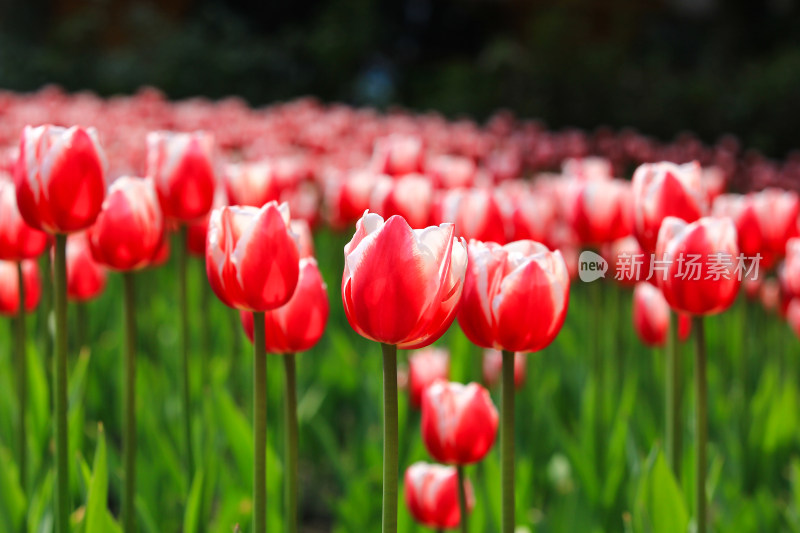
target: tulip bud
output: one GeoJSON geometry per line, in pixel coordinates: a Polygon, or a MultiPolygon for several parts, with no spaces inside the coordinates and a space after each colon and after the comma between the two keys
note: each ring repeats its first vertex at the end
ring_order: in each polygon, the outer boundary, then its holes
{"type": "Polygon", "coordinates": [[[86,232],[81,232],[68,237],[66,247],[67,293],[69,301],[82,302],[90,300],[100,295],[106,287],[107,271],[93,257],[86,232]]]}
{"type": "Polygon", "coordinates": [[[424,147],[422,139],[416,136],[396,134],[392,134],[387,137],[381,138],[376,141],[373,156],[372,167],[375,171],[393,176],[399,176],[422,171],[424,159],[424,147]]]}
{"type": "Polygon", "coordinates": [[[426,388],[439,379],[448,379],[450,363],[449,358],[449,354],[448,350],[433,348],[427,348],[412,353],[409,357],[408,362],[409,367],[408,372],[408,381],[411,405],[418,410],[421,405],[422,395],[426,388]]]}
{"type": "Polygon", "coordinates": [[[670,306],[679,312],[701,315],[717,313],[727,309],[735,300],[741,281],[738,267],[739,255],[735,226],[730,218],[704,217],[690,224],[676,217],[666,217],[659,233],[656,252],[657,260],[666,262],[666,269],[662,272],[654,274],[655,279],[670,306]]]}
{"type": "Polygon", "coordinates": [[[774,254],[781,257],[785,251],[786,244],[789,239],[798,235],[797,226],[798,215],[800,211],[800,200],[794,191],[786,191],[774,188],[769,188],[752,195],[752,200],[756,217],[758,221],[762,239],[762,245],[765,252],[774,254]]]}
{"type": "MultiPolygon", "coordinates": [[[[299,274],[297,286],[290,300],[284,305],[276,309],[265,312],[265,333],[266,351],[272,353],[289,354],[307,351],[317,343],[323,334],[329,314],[327,287],[322,279],[315,259],[311,257],[300,259],[299,274]]],[[[240,316],[247,336],[253,343],[253,313],[241,311],[240,316]]]]}
{"type": "Polygon", "coordinates": [[[395,345],[403,349],[421,348],[434,342],[445,332],[455,317],[462,292],[467,259],[465,243],[454,238],[452,224],[446,224],[413,230],[402,217],[394,216],[385,221],[378,215],[368,212],[357,222],[355,235],[345,247],[345,264],[342,283],[342,299],[349,323],[359,334],[375,341],[395,345]]]}
{"type": "Polygon", "coordinates": [[[678,165],[667,162],[644,164],[637,168],[632,178],[634,221],[634,233],[645,252],[651,253],[655,250],[659,229],[664,219],[671,216],[689,222],[693,222],[705,214],[706,210],[705,194],[701,182],[702,169],[697,162],[678,165]]]}
{"type": "Polygon", "coordinates": [[[149,265],[164,239],[164,221],[151,180],[132,177],[123,177],[116,180],[111,186],[100,213],[95,223],[87,232],[87,236],[93,256],[100,263],[112,269],[123,271],[139,269],[149,265]]]}
{"type": "Polygon", "coordinates": [[[14,182],[0,170],[0,260],[19,261],[26,259],[32,259],[43,253],[48,243],[48,238],[47,234],[37,230],[26,224],[18,210],[14,182]]]}
{"type": "Polygon", "coordinates": [[[498,413],[487,390],[475,382],[465,385],[440,380],[428,387],[422,396],[422,438],[428,451],[434,459],[445,464],[464,465],[479,461],[489,452],[495,441],[498,425],[498,413]]]}
{"type": "MultiPolygon", "coordinates": [[[[20,303],[18,267],[16,262],[0,260],[0,315],[13,316],[18,315],[20,303]]],[[[23,260],[22,265],[22,272],[25,295],[25,312],[31,312],[37,307],[41,296],[41,279],[37,262],[32,260],[23,260]]]]}
{"type": "Polygon", "coordinates": [[[215,190],[215,179],[213,165],[213,152],[214,140],[212,134],[203,132],[183,133],[160,131],[147,134],[147,176],[153,178],[160,203],[165,217],[183,222],[188,222],[199,218],[207,214],[212,206],[215,190]]]}
{"type": "Polygon", "coordinates": [[[532,241],[518,241],[502,246],[495,243],[483,243],[471,240],[468,248],[469,258],[462,302],[458,318],[461,328],[471,341],[481,347],[528,352],[540,350],[550,344],[563,325],[569,301],[569,277],[566,264],[559,251],[551,252],[542,244],[532,241]]]}
{"type": "MultiPolygon", "coordinates": [[[[461,521],[458,491],[458,477],[456,468],[420,462],[412,464],[407,470],[404,477],[405,495],[405,501],[411,515],[419,523],[430,528],[441,529],[457,528],[461,521]]],[[[467,502],[467,508],[470,512],[474,507],[474,493],[469,480],[465,478],[464,483],[467,502]]]]}
{"type": "Polygon", "coordinates": [[[722,194],[715,199],[712,208],[712,215],[716,217],[730,217],[734,222],[737,232],[738,243],[741,253],[748,257],[753,256],[762,251],[762,239],[759,220],[752,195],[722,194]]]}
{"type": "Polygon", "coordinates": [[[101,208],[106,188],[104,177],[107,164],[94,129],[74,126],[69,129],[50,125],[36,127],[26,126],[22,134],[19,157],[15,171],[17,203],[20,213],[27,224],[35,228],[51,233],[71,233],[87,228],[93,223],[101,208]]]}
{"type": "Polygon", "coordinates": [[[588,181],[579,184],[574,199],[574,203],[568,211],[570,222],[577,236],[582,243],[596,245],[610,242],[624,237],[630,234],[632,229],[632,222],[631,218],[632,206],[631,189],[627,182],[620,180],[609,180],[605,181],[588,181]]]}
{"type": "Polygon", "coordinates": [[[507,239],[506,220],[506,215],[496,195],[487,189],[479,188],[472,189],[457,189],[445,192],[439,199],[438,212],[438,221],[443,222],[454,223],[456,235],[469,239],[505,243],[507,239]]]}
{"type": "Polygon", "coordinates": [[[419,228],[426,227],[430,221],[433,196],[433,188],[427,177],[417,174],[409,174],[395,180],[387,177],[378,180],[372,192],[370,206],[370,210],[386,218],[394,215],[398,215],[404,218],[412,228],[419,228]]]}

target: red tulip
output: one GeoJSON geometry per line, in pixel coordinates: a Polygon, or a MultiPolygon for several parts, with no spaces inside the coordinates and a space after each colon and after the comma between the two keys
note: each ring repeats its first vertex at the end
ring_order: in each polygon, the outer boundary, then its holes
{"type": "Polygon", "coordinates": [[[427,226],[430,220],[433,196],[433,188],[427,177],[417,174],[409,174],[395,180],[385,177],[377,181],[371,195],[370,210],[386,218],[396,214],[404,218],[412,228],[422,228],[427,226]]]}
{"type": "MultiPolygon", "coordinates": [[[[653,347],[664,345],[667,339],[667,333],[670,316],[669,305],[660,290],[652,284],[645,282],[638,282],[634,288],[633,301],[633,326],[638,336],[645,345],[653,347]]],[[[678,338],[683,341],[687,338],[691,331],[691,321],[687,315],[678,314],[678,338]]]]}
{"type": "Polygon", "coordinates": [[[100,295],[105,290],[107,274],[105,268],[96,261],[91,252],[86,232],[81,232],[68,237],[66,248],[67,292],[69,301],[82,302],[90,300],[100,295]]]}
{"type": "Polygon", "coordinates": [[[753,257],[762,251],[762,239],[759,221],[752,195],[722,194],[715,199],[712,208],[712,215],[718,217],[727,216],[731,218],[736,226],[739,249],[746,257],[753,257]]]}
{"type": "Polygon", "coordinates": [[[651,254],[646,254],[641,248],[637,239],[631,235],[614,241],[605,249],[605,256],[609,262],[609,268],[614,274],[614,280],[624,286],[632,286],[638,283],[649,279],[651,266],[651,254]]]}
{"type": "Polygon", "coordinates": [[[780,257],[785,251],[786,244],[789,239],[798,235],[797,226],[798,215],[800,211],[800,201],[797,194],[793,191],[786,191],[779,189],[769,188],[752,195],[752,200],[756,217],[757,217],[762,238],[762,245],[766,254],[770,253],[780,257]]]}
{"type": "Polygon", "coordinates": [[[29,226],[51,233],[70,233],[84,229],[92,224],[100,211],[106,190],[104,175],[107,165],[94,128],[85,129],[75,126],[68,129],[51,125],[35,127],[26,126],[22,134],[19,157],[15,171],[17,202],[21,216],[29,226]]]}
{"type": "Polygon", "coordinates": [[[342,297],[349,324],[361,335],[375,341],[395,345],[403,349],[421,348],[434,342],[445,332],[454,319],[461,298],[467,259],[466,244],[453,237],[453,226],[448,224],[413,230],[402,217],[394,216],[385,221],[379,215],[367,212],[357,223],[355,235],[345,248],[345,264],[342,285],[342,297]]]}
{"type": "Polygon", "coordinates": [[[344,227],[356,222],[370,206],[370,199],[372,190],[380,175],[368,170],[357,170],[327,180],[325,192],[329,218],[332,224],[337,227],[344,227]]]}
{"type": "Polygon", "coordinates": [[[18,210],[14,183],[0,171],[0,260],[17,261],[25,259],[32,259],[43,253],[48,243],[48,238],[47,234],[37,230],[26,224],[18,210]]]}
{"type": "MultiPolygon", "coordinates": [[[[483,362],[482,367],[483,379],[486,386],[491,388],[500,383],[502,368],[502,351],[491,349],[485,349],[483,355],[483,362]]],[[[524,384],[526,376],[526,369],[527,357],[525,353],[520,352],[516,352],[514,359],[514,380],[515,388],[520,389],[524,384]]]]}
{"type": "Polygon", "coordinates": [[[553,199],[523,187],[524,189],[508,191],[508,196],[513,207],[512,222],[512,240],[533,240],[539,242],[548,242],[557,214],[553,199]]]}
{"type": "Polygon", "coordinates": [[[665,162],[644,164],[637,168],[632,179],[634,222],[634,233],[645,252],[650,253],[655,251],[659,230],[664,219],[671,216],[690,222],[697,220],[706,213],[706,203],[701,181],[702,169],[697,162],[681,165],[665,162]]]}
{"type": "Polygon", "coordinates": [[[133,270],[148,266],[159,248],[164,238],[164,221],[151,180],[132,177],[121,177],[113,183],[103,204],[103,208],[95,223],[86,233],[95,260],[109,268],[122,271],[133,270]]]}
{"type": "Polygon", "coordinates": [[[456,235],[469,239],[505,243],[507,239],[506,216],[497,197],[487,189],[476,188],[474,189],[457,189],[448,191],[442,195],[439,201],[439,222],[449,222],[455,224],[456,235]]]}
{"type": "Polygon", "coordinates": [[[607,159],[600,157],[586,157],[582,158],[573,158],[565,159],[562,165],[562,174],[571,178],[576,178],[582,181],[602,181],[611,180],[613,175],[611,162],[607,159]]]}
{"type": "MultiPolygon", "coordinates": [[[[0,261],[0,314],[7,316],[16,316],[19,311],[19,282],[17,261],[0,261]]],[[[31,312],[37,307],[41,296],[41,280],[38,265],[34,260],[23,260],[22,265],[22,271],[25,295],[25,312],[31,312]]]]}
{"type": "Polygon", "coordinates": [[[448,379],[450,366],[449,353],[447,350],[434,348],[426,348],[409,354],[408,365],[408,385],[412,407],[419,409],[421,405],[422,395],[426,388],[439,379],[448,379]]]}
{"type": "Polygon", "coordinates": [[[609,180],[605,181],[589,181],[581,183],[578,187],[574,200],[574,204],[568,212],[570,216],[570,222],[580,241],[585,244],[600,244],[607,243],[626,236],[630,234],[632,229],[631,210],[631,191],[628,183],[621,180],[609,180]]]}
{"type": "MultiPolygon", "coordinates": [[[[411,515],[416,521],[425,526],[437,529],[457,528],[461,522],[458,491],[458,478],[456,468],[422,462],[416,462],[407,469],[404,477],[405,495],[405,501],[411,515]]],[[[474,493],[469,480],[465,478],[464,484],[467,501],[467,508],[471,511],[474,507],[474,493]]]]}
{"type": "Polygon", "coordinates": [[[187,224],[186,241],[186,248],[191,255],[198,257],[205,257],[205,251],[208,227],[210,215],[189,223],[187,224]]]}
{"type": "Polygon", "coordinates": [[[447,155],[437,155],[429,158],[426,162],[426,173],[431,176],[436,186],[446,190],[464,187],[470,187],[473,183],[477,169],[474,161],[466,157],[447,155]]]}
{"type": "Polygon", "coordinates": [[[372,167],[375,171],[395,176],[400,176],[423,171],[424,155],[424,147],[422,139],[416,136],[397,134],[392,135],[376,140],[373,154],[372,167]]]}
{"type": "Polygon", "coordinates": [[[296,289],[299,273],[299,254],[294,236],[289,229],[289,210],[287,205],[271,202],[260,208],[235,206],[218,208],[213,211],[209,223],[206,248],[206,270],[211,287],[222,302],[231,307],[247,311],[265,311],[275,309],[287,303],[296,289]]]}
{"type": "MultiPolygon", "coordinates": [[[[319,272],[316,260],[312,257],[300,259],[300,269],[297,287],[288,303],[276,309],[265,312],[265,329],[266,351],[271,353],[288,354],[306,351],[313,347],[321,338],[327,322],[329,311],[327,288],[319,272]]],[[[253,313],[241,311],[240,316],[247,336],[253,343],[253,313]]]]}
{"type": "Polygon", "coordinates": [[[267,161],[262,162],[230,164],[225,167],[225,188],[231,205],[242,205],[260,207],[269,202],[280,200],[281,191],[275,175],[274,165],[267,161]]]}
{"type": "Polygon", "coordinates": [[[207,214],[212,206],[215,190],[215,180],[213,164],[213,155],[214,137],[209,133],[204,132],[184,133],[158,131],[147,134],[147,176],[153,178],[164,215],[170,219],[187,222],[197,219],[207,214]]]}
{"type": "Polygon", "coordinates": [[[739,265],[739,255],[735,226],[730,218],[704,217],[690,224],[676,217],[666,217],[660,231],[657,244],[656,261],[666,261],[665,270],[653,274],[669,305],[676,311],[698,315],[718,313],[728,308],[735,300],[741,281],[739,265]]]}
{"type": "Polygon", "coordinates": [[[531,352],[543,349],[554,339],[564,322],[569,300],[569,277],[566,264],[559,251],[551,252],[542,244],[532,241],[518,241],[502,246],[495,243],[483,243],[472,240],[469,244],[469,259],[462,303],[458,318],[461,328],[471,341],[481,347],[515,351],[531,352]]]}
{"type": "Polygon", "coordinates": [[[476,382],[466,385],[440,380],[428,387],[422,396],[422,418],[421,422],[422,436],[426,448],[434,459],[445,464],[464,465],[479,461],[489,452],[495,441],[498,425],[498,413],[487,390],[476,382]]]}
{"type": "Polygon", "coordinates": [[[780,270],[780,277],[783,289],[794,297],[800,296],[800,238],[792,238],[787,241],[786,246],[786,257],[783,266],[780,270]]]}
{"type": "Polygon", "coordinates": [[[726,191],[726,180],[725,173],[721,168],[714,166],[702,168],[701,183],[708,203],[712,203],[721,195],[726,191]]]}

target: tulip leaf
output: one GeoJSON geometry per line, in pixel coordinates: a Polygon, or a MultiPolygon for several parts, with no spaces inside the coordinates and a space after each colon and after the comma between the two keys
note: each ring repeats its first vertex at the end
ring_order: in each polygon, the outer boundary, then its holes
{"type": "Polygon", "coordinates": [[[3,527],[3,531],[18,531],[25,515],[26,503],[25,495],[19,481],[19,471],[12,459],[11,454],[8,449],[4,447],[0,447],[0,490],[0,523],[3,527]]]}
{"type": "Polygon", "coordinates": [[[183,529],[183,533],[196,533],[199,531],[200,517],[202,506],[202,499],[204,480],[204,470],[201,468],[196,471],[190,490],[185,512],[184,516],[183,529]]]}
{"type": "Polygon", "coordinates": [[[97,443],[87,501],[85,524],[85,533],[104,533],[108,531],[107,509],[108,479],[106,440],[102,424],[98,425],[97,443]]]}

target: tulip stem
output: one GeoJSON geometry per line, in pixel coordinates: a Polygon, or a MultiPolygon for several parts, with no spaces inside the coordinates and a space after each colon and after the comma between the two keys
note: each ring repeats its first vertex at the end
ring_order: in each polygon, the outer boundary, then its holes
{"type": "Polygon", "coordinates": [[[70,505],[69,496],[68,443],[67,420],[67,308],[66,281],[66,245],[67,235],[57,233],[55,237],[54,270],[55,349],[54,358],[54,388],[56,477],[55,504],[56,533],[68,533],[70,527],[69,520],[70,505]]]}
{"type": "Polygon", "coordinates": [[[253,409],[254,425],[254,482],[253,493],[254,533],[266,533],[266,454],[267,432],[267,365],[265,349],[265,320],[263,312],[253,312],[254,334],[254,404],[253,409]]]}
{"type": "Polygon", "coordinates": [[[285,499],[286,531],[290,533],[297,533],[297,506],[298,484],[298,431],[297,408],[296,377],[296,357],[293,353],[284,355],[285,381],[286,386],[285,391],[286,396],[285,407],[285,449],[286,459],[285,499]]]}
{"type": "Polygon", "coordinates": [[[666,372],[666,384],[665,388],[666,398],[666,450],[667,458],[677,481],[681,478],[682,452],[681,397],[681,360],[678,341],[678,327],[679,315],[670,312],[666,352],[665,356],[666,372]]]}
{"type": "Polygon", "coordinates": [[[181,225],[176,253],[177,257],[178,277],[178,301],[180,309],[180,339],[182,354],[183,385],[184,435],[186,449],[187,471],[187,489],[192,484],[194,472],[194,462],[192,438],[190,373],[189,354],[189,334],[188,311],[187,278],[187,258],[186,240],[187,230],[186,225],[181,225]]]}
{"type": "Polygon", "coordinates": [[[123,448],[124,458],[124,494],[122,506],[123,512],[123,532],[132,533],[136,531],[135,497],[136,491],[136,450],[137,446],[136,431],[136,331],[134,272],[123,272],[124,290],[124,311],[125,331],[124,374],[123,378],[124,388],[124,444],[123,448]]]}
{"type": "Polygon", "coordinates": [[[382,532],[387,533],[397,533],[398,482],[399,461],[398,456],[398,411],[397,388],[397,349],[395,345],[382,344],[383,360],[384,416],[384,439],[382,532]]]}
{"type": "Polygon", "coordinates": [[[696,408],[696,439],[697,443],[696,460],[696,482],[695,495],[696,499],[697,533],[705,533],[707,529],[707,509],[706,486],[707,462],[707,390],[706,367],[706,353],[704,329],[704,324],[702,316],[694,316],[693,321],[695,340],[695,382],[696,390],[695,394],[696,408]]]}
{"type": "Polygon", "coordinates": [[[464,469],[464,465],[457,465],[456,469],[457,471],[458,493],[459,498],[460,520],[460,528],[462,533],[468,533],[468,512],[466,494],[464,469]]]}
{"type": "Polygon", "coordinates": [[[515,526],[515,490],[514,467],[515,463],[514,456],[515,452],[514,431],[514,406],[515,394],[514,371],[514,351],[502,350],[502,364],[501,443],[501,470],[502,492],[502,512],[501,529],[502,533],[513,533],[515,526]]]}
{"type": "Polygon", "coordinates": [[[27,384],[28,380],[27,373],[26,337],[25,324],[25,292],[23,271],[21,262],[17,262],[19,308],[15,323],[16,360],[18,403],[18,451],[19,475],[20,485],[25,493],[27,485],[27,443],[26,422],[27,400],[27,384]]]}

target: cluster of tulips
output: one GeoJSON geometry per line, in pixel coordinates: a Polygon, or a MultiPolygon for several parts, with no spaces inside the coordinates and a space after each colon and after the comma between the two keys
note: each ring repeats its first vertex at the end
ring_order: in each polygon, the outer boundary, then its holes
{"type": "MultiPolygon", "coordinates": [[[[124,278],[124,415],[122,515],[125,531],[135,531],[136,459],[136,271],[161,265],[169,254],[168,233],[179,232],[177,302],[180,309],[187,469],[193,473],[186,268],[189,254],[204,258],[208,282],[221,302],[239,312],[244,330],[253,343],[254,437],[253,532],[266,531],[266,351],[284,356],[286,383],[286,528],[297,532],[297,439],[295,354],[310,349],[322,336],[329,313],[327,290],[313,255],[312,230],[323,222],[354,234],[345,248],[341,298],[349,324],[359,334],[382,345],[384,402],[383,532],[396,532],[399,477],[398,384],[407,386],[411,405],[421,410],[422,438],[436,465],[416,462],[405,471],[405,501],[416,520],[435,529],[466,528],[475,497],[463,468],[484,458],[499,435],[502,479],[502,533],[515,531],[514,398],[525,379],[525,354],[545,349],[557,336],[565,319],[580,249],[594,249],[610,259],[620,283],[633,286],[633,326],[646,345],[667,345],[666,452],[677,474],[681,450],[678,338],[695,337],[696,528],[701,533],[707,528],[705,479],[707,427],[703,316],[724,312],[737,297],[743,278],[747,293],[784,312],[800,335],[800,202],[796,193],[772,187],[746,195],[724,193],[730,180],[752,171],[751,181],[788,179],[798,166],[789,162],[779,171],[754,156],[739,157],[739,147],[728,138],[710,149],[688,137],[665,147],[631,132],[600,132],[593,141],[579,132],[551,133],[534,123],[519,123],[500,113],[485,128],[468,121],[448,122],[436,115],[382,114],[340,106],[324,107],[307,99],[254,111],[238,101],[168,103],[155,91],[109,100],[48,90],[32,95],[0,94],[0,203],[0,312],[16,317],[19,420],[26,419],[25,313],[36,308],[43,290],[53,292],[54,335],[55,524],[58,532],[67,532],[71,505],[67,483],[67,301],[91,300],[102,292],[109,269],[124,278]],[[483,385],[450,383],[448,353],[429,347],[457,321],[467,338],[483,350],[484,382],[502,384],[500,413],[483,385]],[[398,372],[397,349],[412,350],[407,371],[398,372]],[[638,165],[631,180],[614,177],[632,163],[638,165]],[[44,276],[34,260],[50,248],[44,276]],[[683,256],[698,256],[690,277],[683,256]]],[[[21,485],[25,486],[25,423],[19,424],[21,485]]]]}

